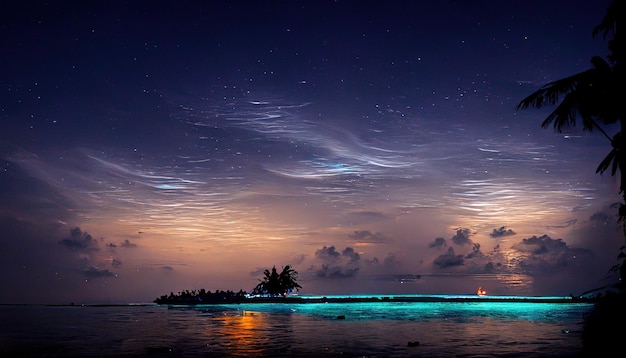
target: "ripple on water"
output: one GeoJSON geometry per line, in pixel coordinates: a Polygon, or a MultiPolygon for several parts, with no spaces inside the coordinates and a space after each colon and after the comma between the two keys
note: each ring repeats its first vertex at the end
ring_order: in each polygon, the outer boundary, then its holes
{"type": "Polygon", "coordinates": [[[447,303],[381,303],[377,304],[360,304],[242,305],[199,307],[191,309],[169,309],[157,306],[123,307],[0,307],[3,319],[0,323],[0,353],[4,356],[17,355],[33,357],[96,357],[111,356],[224,357],[228,356],[255,357],[306,357],[333,356],[392,357],[507,356],[528,356],[573,355],[581,349],[582,318],[590,306],[533,304],[503,308],[447,303]],[[342,314],[346,319],[337,319],[342,314]]]}

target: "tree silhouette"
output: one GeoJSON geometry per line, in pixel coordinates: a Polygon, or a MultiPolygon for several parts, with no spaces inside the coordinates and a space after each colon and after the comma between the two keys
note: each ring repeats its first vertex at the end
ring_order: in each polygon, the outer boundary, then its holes
{"type": "Polygon", "coordinates": [[[264,270],[264,278],[260,282],[253,290],[253,294],[276,296],[283,296],[295,290],[298,291],[301,287],[297,282],[298,273],[291,266],[288,265],[282,268],[280,275],[277,271],[275,265],[270,272],[268,269],[264,270]]]}
{"type": "MultiPolygon", "coordinates": [[[[558,105],[543,122],[541,126],[545,128],[552,125],[558,133],[564,128],[575,126],[579,118],[582,123],[583,130],[590,131],[598,130],[607,138],[612,148],[596,169],[596,173],[602,174],[609,170],[612,176],[620,175],[619,193],[622,200],[616,204],[618,208],[618,220],[622,225],[623,234],[626,240],[626,134],[621,133],[626,130],[626,80],[623,69],[624,50],[626,46],[622,28],[618,34],[618,22],[623,25],[626,14],[626,0],[612,0],[601,23],[593,29],[592,36],[602,34],[604,39],[608,39],[608,50],[607,61],[597,55],[591,59],[592,68],[575,75],[549,83],[534,92],[520,102],[515,109],[539,108],[549,105],[558,105]],[[609,136],[603,128],[609,125],[617,125],[619,130],[613,137],[609,136]]],[[[626,319],[626,246],[622,246],[617,257],[618,263],[610,269],[618,272],[620,280],[614,287],[618,289],[617,293],[609,293],[596,303],[592,312],[585,317],[582,335],[583,345],[583,356],[594,356],[601,352],[613,352],[624,351],[623,340],[626,319]]]]}
{"type": "Polygon", "coordinates": [[[203,288],[199,290],[188,290],[182,291],[177,294],[172,293],[171,291],[169,295],[163,295],[153,300],[154,303],[161,304],[178,304],[183,305],[206,304],[240,303],[246,299],[246,292],[242,290],[236,292],[229,290],[225,291],[217,290],[213,293],[203,288]]]}
{"type": "MultiPolygon", "coordinates": [[[[609,170],[612,176],[620,175],[619,193],[622,200],[614,205],[618,208],[618,220],[622,225],[623,234],[626,240],[626,135],[622,135],[626,128],[626,79],[624,75],[622,62],[625,45],[623,34],[617,32],[617,23],[621,22],[626,13],[625,1],[615,0],[608,7],[605,16],[600,24],[593,29],[592,37],[602,33],[604,39],[609,38],[608,43],[609,52],[606,60],[599,56],[594,56],[591,60],[592,68],[569,77],[548,83],[525,98],[516,106],[516,110],[556,105],[555,109],[546,117],[542,124],[543,129],[552,126],[559,134],[563,128],[574,127],[580,119],[583,130],[591,132],[597,130],[609,141],[612,149],[596,168],[596,173],[602,174],[609,170]],[[604,128],[610,125],[618,125],[619,131],[612,137],[608,135],[604,128]]],[[[618,255],[618,264],[612,267],[610,271],[618,271],[622,286],[626,283],[626,255],[624,251],[626,247],[622,246],[618,255]]]]}

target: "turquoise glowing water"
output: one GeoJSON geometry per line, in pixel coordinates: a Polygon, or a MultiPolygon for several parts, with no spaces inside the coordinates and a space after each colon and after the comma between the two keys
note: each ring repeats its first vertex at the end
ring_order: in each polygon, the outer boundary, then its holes
{"type": "Polygon", "coordinates": [[[342,303],[308,304],[242,304],[237,306],[239,310],[244,311],[287,314],[291,313],[323,318],[335,318],[340,315],[345,316],[347,320],[389,320],[393,321],[416,320],[431,320],[442,319],[462,321],[481,317],[494,319],[511,320],[521,320],[533,322],[555,322],[562,319],[566,319],[580,312],[586,312],[590,305],[584,303],[574,304],[549,303],[493,302],[469,302],[465,303],[457,302],[436,302],[432,303],[410,302],[382,302],[380,303],[342,303]]]}
{"type": "Polygon", "coordinates": [[[293,295],[294,297],[311,298],[319,298],[323,297],[330,298],[372,298],[372,297],[380,299],[398,297],[431,298],[454,299],[487,299],[492,298],[516,300],[528,300],[536,298],[539,298],[547,300],[554,300],[556,301],[571,298],[567,296],[513,296],[515,295],[507,296],[503,295],[495,296],[491,296],[487,295],[483,296],[479,296],[475,294],[467,295],[445,295],[429,294],[427,295],[423,294],[401,295],[371,295],[363,294],[361,295],[293,295]]]}
{"type": "Polygon", "coordinates": [[[365,303],[254,303],[179,307],[175,308],[155,305],[94,307],[14,306],[0,306],[0,356],[53,357],[272,357],[471,357],[486,356],[547,357],[576,355],[581,349],[582,319],[593,307],[588,303],[476,302],[369,302],[365,303]],[[419,342],[419,346],[410,346],[409,342],[419,342]]]}

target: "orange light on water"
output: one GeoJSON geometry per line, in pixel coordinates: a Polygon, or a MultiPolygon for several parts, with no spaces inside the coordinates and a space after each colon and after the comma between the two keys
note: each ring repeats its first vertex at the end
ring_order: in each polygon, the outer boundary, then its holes
{"type": "Polygon", "coordinates": [[[243,311],[224,315],[216,319],[222,323],[218,332],[214,332],[210,333],[220,335],[230,345],[235,345],[241,349],[245,348],[246,352],[249,354],[261,353],[260,344],[264,337],[263,333],[268,329],[269,324],[265,319],[264,314],[259,312],[247,311],[243,311]]]}

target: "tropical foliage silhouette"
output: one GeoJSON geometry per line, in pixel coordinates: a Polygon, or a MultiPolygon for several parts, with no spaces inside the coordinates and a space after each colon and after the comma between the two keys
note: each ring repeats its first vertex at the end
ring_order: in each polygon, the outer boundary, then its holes
{"type": "MultiPolygon", "coordinates": [[[[175,294],[171,291],[169,295],[163,295],[155,299],[153,302],[159,304],[180,304],[184,305],[205,304],[240,303],[248,299],[248,294],[242,290],[235,292],[230,290],[226,291],[218,290],[212,292],[209,290],[202,289],[198,290],[186,290],[175,294]]],[[[257,295],[275,297],[282,297],[294,291],[303,288],[297,282],[298,273],[290,265],[286,265],[279,274],[275,266],[271,270],[264,270],[264,277],[252,291],[252,295],[257,295]]]]}
{"type": "MultiPolygon", "coordinates": [[[[625,45],[622,34],[617,32],[618,22],[622,22],[626,9],[623,1],[614,0],[609,6],[601,23],[593,29],[592,36],[600,34],[608,41],[609,52],[606,60],[599,56],[591,57],[592,68],[574,75],[548,83],[522,100],[516,107],[516,110],[556,105],[555,109],[546,117],[542,124],[543,128],[553,127],[559,133],[565,128],[575,127],[579,119],[583,130],[591,132],[598,131],[609,141],[612,149],[596,168],[596,173],[603,174],[609,170],[612,176],[620,175],[619,193],[622,200],[614,205],[618,210],[618,220],[622,225],[623,234],[626,240],[626,135],[621,134],[626,130],[626,99],[625,80],[622,62],[625,45]],[[605,128],[617,125],[619,131],[612,137],[606,132],[605,128]]],[[[626,246],[622,246],[618,255],[618,263],[609,270],[618,272],[620,280],[619,285],[626,285],[626,246]]]]}
{"type": "Polygon", "coordinates": [[[253,294],[275,296],[283,296],[295,290],[302,288],[297,282],[298,273],[290,265],[286,265],[279,274],[274,266],[271,271],[266,269],[264,272],[264,277],[258,285],[253,289],[253,294]]]}
{"type": "MultiPolygon", "coordinates": [[[[541,125],[545,128],[552,125],[558,133],[564,128],[575,126],[579,118],[582,123],[582,129],[588,131],[598,131],[607,138],[612,149],[596,168],[596,173],[602,174],[610,170],[612,176],[620,175],[619,193],[622,199],[613,206],[618,208],[617,221],[621,223],[623,233],[626,240],[626,135],[621,132],[626,131],[626,83],[623,66],[625,44],[622,29],[618,32],[619,22],[623,25],[626,14],[626,0],[613,0],[600,24],[593,29],[592,36],[602,34],[603,38],[608,40],[608,50],[607,61],[598,55],[591,58],[592,69],[547,84],[525,98],[517,105],[516,109],[539,108],[549,105],[557,105],[556,109],[548,115],[541,125]],[[617,126],[619,131],[611,138],[604,129],[609,126],[617,126]]],[[[616,264],[610,270],[619,274],[619,281],[613,286],[618,292],[609,292],[597,301],[591,313],[585,317],[582,336],[583,346],[582,356],[595,356],[604,352],[624,352],[623,340],[626,317],[626,246],[622,245],[619,251],[616,264]]]]}
{"type": "Polygon", "coordinates": [[[218,290],[214,292],[208,291],[203,288],[199,290],[186,290],[175,294],[171,291],[169,295],[163,295],[155,299],[153,302],[159,304],[186,304],[184,305],[199,304],[226,303],[235,303],[243,301],[246,297],[246,293],[242,290],[235,292],[230,290],[226,291],[218,290]]]}

